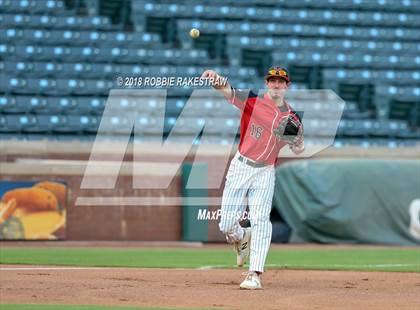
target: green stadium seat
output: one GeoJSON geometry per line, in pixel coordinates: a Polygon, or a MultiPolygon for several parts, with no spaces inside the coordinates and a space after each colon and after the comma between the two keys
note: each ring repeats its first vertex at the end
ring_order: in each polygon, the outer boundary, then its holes
{"type": "Polygon", "coordinates": [[[21,129],[20,123],[19,118],[20,120],[20,115],[14,115],[0,114],[0,132],[5,133],[19,133],[21,129]]]}
{"type": "Polygon", "coordinates": [[[77,108],[80,112],[80,114],[84,114],[101,115],[104,109],[106,101],[106,98],[90,97],[84,97],[80,96],[82,97],[75,97],[75,99],[77,103],[77,108]]]}
{"type": "Polygon", "coordinates": [[[59,119],[59,122],[55,122],[52,127],[51,129],[53,134],[78,134],[82,132],[82,128],[80,123],[80,119],[78,116],[72,115],[61,115],[59,119]]]}

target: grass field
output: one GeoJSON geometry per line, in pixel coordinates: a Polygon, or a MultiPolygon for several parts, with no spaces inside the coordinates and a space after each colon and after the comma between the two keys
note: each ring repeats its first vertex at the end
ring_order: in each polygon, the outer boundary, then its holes
{"type": "MultiPolygon", "coordinates": [[[[2,247],[0,251],[0,264],[55,265],[101,267],[127,267],[150,268],[233,268],[234,256],[233,250],[215,248],[193,249],[172,248],[168,249],[144,248],[131,249],[117,248],[22,248],[2,247]]],[[[346,270],[358,271],[383,271],[420,272],[420,249],[410,248],[353,248],[328,248],[324,249],[271,249],[267,261],[267,268],[280,269],[346,270]]]]}

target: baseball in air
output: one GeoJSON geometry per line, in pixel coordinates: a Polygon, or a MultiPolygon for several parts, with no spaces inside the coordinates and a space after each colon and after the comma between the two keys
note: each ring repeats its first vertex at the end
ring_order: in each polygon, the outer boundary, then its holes
{"type": "Polygon", "coordinates": [[[191,38],[196,39],[200,36],[200,31],[198,29],[194,28],[192,28],[189,33],[189,34],[191,38]]]}

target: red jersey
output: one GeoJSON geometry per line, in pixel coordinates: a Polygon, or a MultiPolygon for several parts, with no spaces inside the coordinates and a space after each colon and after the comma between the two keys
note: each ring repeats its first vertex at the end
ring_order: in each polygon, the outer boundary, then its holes
{"type": "Polygon", "coordinates": [[[277,157],[281,148],[288,144],[275,135],[274,130],[279,126],[280,120],[289,115],[292,111],[291,107],[286,103],[280,107],[270,98],[268,93],[258,96],[254,93],[247,90],[232,89],[233,97],[229,102],[239,108],[242,112],[241,116],[239,152],[246,157],[257,162],[262,162],[271,165],[276,163],[277,157]]]}

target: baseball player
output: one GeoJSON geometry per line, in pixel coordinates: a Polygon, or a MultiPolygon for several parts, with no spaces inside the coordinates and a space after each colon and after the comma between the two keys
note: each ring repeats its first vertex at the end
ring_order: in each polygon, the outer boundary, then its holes
{"type": "Polygon", "coordinates": [[[221,215],[219,226],[221,232],[225,234],[227,242],[234,245],[237,256],[237,265],[242,266],[250,257],[249,270],[244,281],[240,285],[240,289],[261,289],[261,275],[264,271],[264,267],[271,241],[272,228],[270,217],[275,180],[275,166],[280,149],[287,144],[296,155],[304,151],[303,130],[301,120],[284,99],[284,95],[291,82],[288,72],[285,68],[277,67],[271,67],[264,78],[267,89],[265,93],[258,95],[251,91],[235,89],[227,82],[220,84],[221,78],[214,70],[205,70],[201,77],[215,81],[212,86],[224,95],[227,100],[242,111],[240,126],[240,140],[238,151],[231,162],[228,171],[222,200],[221,215]],[[244,228],[238,223],[246,207],[245,197],[248,201],[250,228],[244,228]]]}

